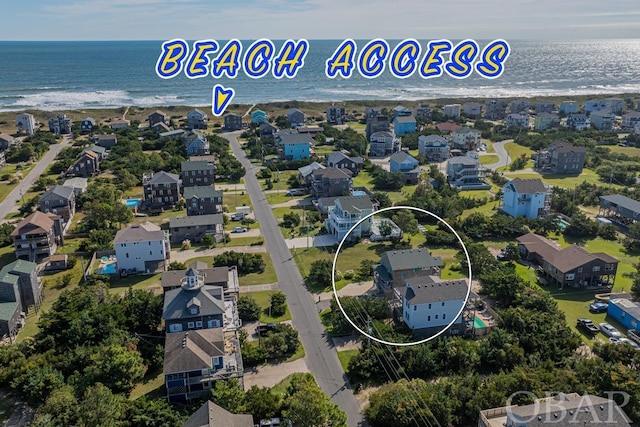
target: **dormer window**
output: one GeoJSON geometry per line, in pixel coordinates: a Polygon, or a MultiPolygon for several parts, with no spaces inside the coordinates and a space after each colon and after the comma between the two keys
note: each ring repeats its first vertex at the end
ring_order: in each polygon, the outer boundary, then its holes
{"type": "Polygon", "coordinates": [[[199,309],[198,307],[194,305],[189,310],[191,315],[197,315],[199,313],[199,309]]]}

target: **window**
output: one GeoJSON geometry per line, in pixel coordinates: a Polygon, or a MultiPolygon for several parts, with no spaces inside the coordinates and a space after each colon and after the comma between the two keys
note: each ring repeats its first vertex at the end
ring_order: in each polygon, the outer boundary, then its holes
{"type": "Polygon", "coordinates": [[[574,280],[575,276],[576,275],[572,273],[570,274],[566,274],[565,276],[565,280],[574,280]]]}
{"type": "Polygon", "coordinates": [[[437,320],[439,315],[436,314],[435,317],[436,321],[437,320]]]}
{"type": "Polygon", "coordinates": [[[578,268],[577,272],[580,273],[584,272],[583,271],[583,268],[581,267],[579,268],[578,268]]]}
{"type": "Polygon", "coordinates": [[[169,327],[169,331],[172,332],[181,332],[182,330],[182,324],[178,324],[180,323],[176,324],[171,324],[169,327]]]}
{"type": "Polygon", "coordinates": [[[150,255],[153,255],[152,251],[150,251],[150,255]]]}
{"type": "Polygon", "coordinates": [[[429,314],[427,317],[427,321],[430,321],[431,320],[431,316],[429,314]]]}
{"type": "Polygon", "coordinates": [[[606,264],[605,267],[605,271],[612,271],[614,269],[614,265],[612,264],[606,264]]]}
{"type": "Polygon", "coordinates": [[[417,305],[414,305],[414,311],[418,310],[417,309],[417,305]]]}
{"type": "Polygon", "coordinates": [[[593,266],[593,267],[592,271],[595,272],[601,271],[600,270],[600,266],[593,266]]]}
{"type": "Polygon", "coordinates": [[[126,253],[126,258],[129,258],[129,253],[126,253]]]}
{"type": "Polygon", "coordinates": [[[431,309],[432,304],[430,302],[428,305],[428,309],[431,309]]]}
{"type": "Polygon", "coordinates": [[[442,319],[445,320],[446,318],[446,314],[447,313],[443,314],[442,319]]]}
{"type": "Polygon", "coordinates": [[[189,329],[193,329],[195,326],[194,322],[188,322],[188,327],[189,329]]]}
{"type": "Polygon", "coordinates": [[[445,302],[442,302],[442,306],[444,307],[445,306],[445,302]]]}
{"type": "Polygon", "coordinates": [[[199,310],[198,310],[197,306],[194,306],[190,308],[190,314],[195,315],[197,315],[199,310]]]}
{"type": "Polygon", "coordinates": [[[196,322],[196,327],[198,328],[202,328],[203,324],[203,322],[201,321],[196,321],[195,324],[196,322]]]}

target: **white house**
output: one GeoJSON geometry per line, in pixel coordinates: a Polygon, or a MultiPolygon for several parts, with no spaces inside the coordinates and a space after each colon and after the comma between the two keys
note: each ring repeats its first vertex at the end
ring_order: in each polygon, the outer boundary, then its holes
{"type": "Polygon", "coordinates": [[[448,159],[450,154],[450,145],[448,140],[439,135],[420,135],[418,138],[418,151],[420,156],[424,157],[427,161],[440,162],[448,159]]]}
{"type": "Polygon", "coordinates": [[[114,246],[116,254],[118,270],[121,274],[138,273],[146,273],[148,274],[166,270],[166,266],[170,256],[170,245],[168,235],[156,225],[148,221],[142,224],[132,225],[118,231],[114,239],[114,246]]]}
{"type": "Polygon", "coordinates": [[[551,203],[551,193],[549,188],[539,179],[525,179],[515,178],[504,185],[503,191],[501,210],[514,217],[522,216],[527,218],[534,219],[549,214],[551,203]]]}
{"type": "Polygon", "coordinates": [[[453,142],[454,148],[464,150],[474,150],[480,141],[481,133],[480,131],[466,127],[462,127],[453,131],[453,142]]]}
{"type": "Polygon", "coordinates": [[[566,115],[574,113],[577,113],[579,109],[578,103],[576,101],[572,101],[566,100],[568,101],[562,101],[558,110],[562,112],[566,115]]]}
{"type": "MultiPolygon", "coordinates": [[[[360,220],[375,210],[373,204],[368,196],[346,196],[335,199],[334,206],[328,207],[328,216],[325,222],[325,227],[328,232],[334,235],[334,237],[340,241],[344,238],[348,231],[360,220]]],[[[372,217],[370,217],[356,228],[349,237],[349,240],[359,240],[363,235],[367,235],[371,232],[372,217]]]]}
{"type": "Polygon", "coordinates": [[[19,132],[25,132],[29,135],[34,135],[36,128],[36,124],[35,117],[31,114],[27,113],[23,113],[16,116],[16,124],[19,132]]]}
{"type": "Polygon", "coordinates": [[[402,318],[405,324],[412,330],[419,329],[444,328],[454,319],[453,329],[462,323],[462,318],[459,314],[464,306],[468,290],[468,283],[464,280],[455,280],[441,281],[438,277],[426,276],[407,279],[404,286],[394,289],[395,295],[402,308],[402,318]]]}
{"type": "Polygon", "coordinates": [[[506,118],[506,126],[511,127],[517,127],[528,128],[530,120],[529,114],[524,112],[520,112],[518,113],[513,113],[509,114],[506,118]]]}

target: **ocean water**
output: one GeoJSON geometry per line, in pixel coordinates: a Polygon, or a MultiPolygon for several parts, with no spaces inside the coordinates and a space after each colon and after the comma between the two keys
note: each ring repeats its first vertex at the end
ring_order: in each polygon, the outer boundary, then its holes
{"type": "MultiPolygon", "coordinates": [[[[365,100],[370,99],[407,101],[448,97],[534,97],[594,94],[640,93],[640,39],[616,40],[542,41],[509,41],[511,52],[502,75],[493,81],[474,74],[465,79],[459,80],[446,76],[425,80],[417,74],[407,79],[396,79],[387,71],[376,79],[363,79],[356,71],[351,78],[327,79],[324,73],[324,64],[342,40],[311,40],[305,64],[294,79],[276,79],[270,75],[257,79],[248,78],[241,70],[236,79],[215,79],[209,76],[191,81],[182,74],[166,81],[155,74],[155,65],[161,50],[162,41],[96,42],[0,42],[0,57],[4,59],[0,78],[0,111],[17,111],[27,109],[59,110],[125,106],[210,105],[212,87],[217,83],[234,88],[236,93],[233,102],[251,104],[283,100],[320,101],[365,100]]],[[[489,42],[478,40],[481,48],[489,42]]],[[[242,42],[245,50],[251,42],[242,42]]],[[[357,46],[362,47],[366,41],[360,41],[357,46]]],[[[397,42],[389,41],[392,49],[397,42]]],[[[283,42],[275,42],[278,49],[283,42]]]]}

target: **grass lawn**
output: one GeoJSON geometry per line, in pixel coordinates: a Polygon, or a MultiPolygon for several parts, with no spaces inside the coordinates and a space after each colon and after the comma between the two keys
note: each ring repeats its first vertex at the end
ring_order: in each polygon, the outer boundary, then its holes
{"type": "Polygon", "coordinates": [[[150,287],[157,287],[157,289],[161,291],[161,274],[147,275],[139,275],[122,278],[115,278],[110,281],[110,291],[123,295],[130,286],[134,289],[146,289],[150,287]]]}
{"type": "Polygon", "coordinates": [[[505,149],[509,155],[510,161],[514,161],[517,157],[518,158],[524,154],[528,159],[535,152],[531,149],[527,147],[518,144],[514,142],[509,142],[504,145],[505,149]]]}
{"type": "Polygon", "coordinates": [[[360,133],[365,134],[366,125],[358,122],[348,122],[347,126],[352,129],[360,133]]]}
{"type": "Polygon", "coordinates": [[[187,216],[186,209],[176,210],[171,209],[163,212],[157,215],[150,215],[146,217],[134,217],[132,224],[141,224],[148,221],[160,226],[163,224],[167,224],[167,230],[168,228],[168,224],[171,218],[174,218],[183,216],[187,216]]]}
{"type": "Polygon", "coordinates": [[[461,190],[459,193],[460,196],[469,198],[478,199],[486,198],[488,199],[492,197],[488,190],[461,190]]]}
{"type": "MultiPolygon", "coordinates": [[[[572,176],[552,174],[541,174],[537,172],[531,172],[523,173],[516,171],[513,172],[509,171],[504,172],[505,176],[512,178],[518,177],[522,179],[526,179],[539,178],[549,185],[566,188],[572,188],[586,181],[591,184],[595,184],[601,186],[609,185],[601,181],[598,175],[593,171],[589,169],[583,169],[583,172],[577,176],[572,176]]],[[[622,186],[615,184],[610,186],[617,189],[622,188],[622,186]]]]}
{"type": "Polygon", "coordinates": [[[80,246],[85,239],[79,238],[75,239],[64,239],[64,246],[58,248],[56,252],[58,254],[73,254],[78,251],[80,246]]]}
{"type": "Polygon", "coordinates": [[[287,389],[291,383],[291,377],[297,374],[291,374],[286,377],[281,380],[281,381],[271,388],[271,393],[275,395],[283,397],[286,393],[287,389]]]}
{"type": "Polygon", "coordinates": [[[353,178],[353,186],[356,187],[366,187],[372,190],[373,186],[371,179],[372,179],[368,171],[363,170],[358,173],[358,175],[353,178]]]}
{"type": "Polygon", "coordinates": [[[478,156],[481,165],[484,165],[493,164],[499,161],[499,157],[496,155],[489,154],[491,155],[486,155],[478,156]]]}
{"type": "Polygon", "coordinates": [[[232,251],[234,247],[249,246],[256,245],[259,243],[264,245],[264,238],[259,236],[255,237],[242,237],[232,238],[231,242],[222,244],[216,244],[218,248],[222,247],[231,249],[232,251]]]}
{"type": "MultiPolygon", "coordinates": [[[[22,177],[26,177],[31,169],[33,168],[34,164],[30,164],[26,165],[19,170],[16,170],[17,164],[6,164],[0,171],[0,175],[10,174],[12,176],[17,173],[20,173],[22,177]]],[[[12,190],[17,186],[18,182],[11,184],[7,181],[0,185],[0,201],[3,201],[12,190]]]]}
{"type": "MultiPolygon", "coordinates": [[[[283,171],[273,171],[273,175],[271,179],[273,184],[272,190],[285,190],[289,189],[289,185],[288,181],[291,176],[296,176],[300,173],[296,170],[287,170],[283,171]]],[[[266,180],[262,179],[261,184],[263,190],[266,190],[266,180]]]]}
{"type": "Polygon", "coordinates": [[[441,257],[444,263],[444,266],[441,271],[441,279],[468,279],[467,271],[460,271],[452,270],[451,267],[455,264],[459,264],[455,258],[456,254],[458,253],[458,249],[443,248],[439,248],[431,250],[432,255],[441,257]]]}
{"type": "MultiPolygon", "coordinates": [[[[39,319],[42,313],[49,311],[54,303],[65,289],[72,289],[78,286],[83,275],[82,269],[82,265],[87,265],[89,258],[86,258],[82,263],[79,258],[72,269],[44,276],[43,279],[43,302],[40,309],[37,313],[28,315],[26,323],[18,335],[17,341],[21,341],[28,337],[32,337],[38,333],[39,329],[37,325],[39,319]],[[71,283],[65,288],[58,285],[58,281],[67,274],[71,275],[71,283]]],[[[1,262],[5,259],[0,259],[1,262]]]]}
{"type": "Polygon", "coordinates": [[[481,139],[481,142],[485,143],[487,147],[486,152],[489,153],[494,153],[496,152],[494,147],[493,146],[493,141],[485,139],[481,139]]]}
{"type": "Polygon", "coordinates": [[[306,196],[300,197],[301,196],[294,197],[286,195],[286,191],[280,191],[279,193],[275,193],[271,192],[266,194],[266,197],[270,205],[276,205],[280,204],[294,200],[302,200],[307,197],[310,198],[310,196],[306,196]]]}
{"type": "Polygon", "coordinates": [[[136,385],[129,395],[129,400],[134,400],[145,395],[151,398],[161,398],[165,393],[164,373],[161,371],[146,374],[143,383],[136,385]]]}
{"type": "Polygon", "coordinates": [[[315,146],[315,152],[318,157],[333,153],[336,149],[334,145],[323,145],[319,146],[315,146]]]}
{"type": "Polygon", "coordinates": [[[279,317],[270,317],[269,314],[270,300],[270,296],[277,291],[260,291],[258,292],[252,292],[245,294],[254,298],[258,304],[263,308],[262,313],[260,317],[260,321],[264,323],[276,322],[280,322],[284,321],[291,320],[291,315],[287,303],[286,311],[284,315],[279,317]]]}
{"type": "MultiPolygon", "coordinates": [[[[236,227],[243,227],[249,229],[259,229],[259,224],[260,223],[256,222],[249,224],[243,224],[239,221],[229,221],[225,227],[224,228],[226,232],[230,232],[236,227]]],[[[237,237],[241,237],[243,233],[231,233],[231,238],[237,237]]]]}
{"type": "MultiPolygon", "coordinates": [[[[461,216],[463,218],[477,212],[489,216],[493,215],[499,208],[501,203],[500,201],[489,201],[489,202],[481,206],[470,209],[464,210],[461,216]]],[[[484,195],[486,195],[486,192],[480,191],[484,195]]]]}
{"type": "Polygon", "coordinates": [[[358,349],[352,349],[354,350],[350,350],[338,351],[337,353],[340,363],[345,373],[346,371],[347,373],[347,368],[350,360],[354,357],[358,355],[359,351],[358,349]]]}
{"type": "MultiPolygon", "coordinates": [[[[236,192],[223,192],[223,205],[226,206],[229,212],[235,212],[237,206],[251,206],[251,202],[250,197],[246,191],[238,191],[236,192]]],[[[186,216],[186,210],[184,214],[186,216]]]]}
{"type": "Polygon", "coordinates": [[[247,286],[259,284],[268,284],[278,282],[277,278],[273,264],[270,257],[268,253],[261,253],[266,265],[264,273],[255,273],[244,275],[239,276],[239,282],[240,286],[247,286]]]}
{"type": "Polygon", "coordinates": [[[607,146],[606,148],[610,151],[614,153],[624,154],[629,156],[636,157],[640,157],[640,148],[636,147],[623,147],[615,145],[611,146],[607,146]]]}
{"type": "Polygon", "coordinates": [[[13,244],[6,246],[0,248],[0,266],[4,266],[16,260],[14,248],[13,244]]]}

